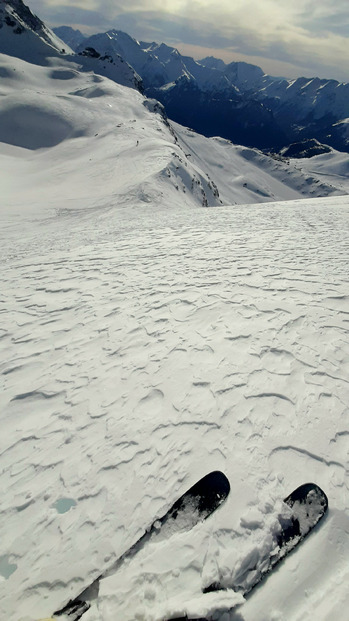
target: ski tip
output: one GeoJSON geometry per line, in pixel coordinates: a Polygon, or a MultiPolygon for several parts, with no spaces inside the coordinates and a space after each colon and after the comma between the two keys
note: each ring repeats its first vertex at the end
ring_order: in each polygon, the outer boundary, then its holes
{"type": "Polygon", "coordinates": [[[220,471],[216,470],[211,472],[207,474],[194,485],[189,491],[190,492],[197,489],[214,489],[228,495],[230,488],[230,484],[228,479],[224,473],[220,471]]]}
{"type": "Polygon", "coordinates": [[[188,490],[188,495],[198,496],[202,498],[208,498],[219,497],[223,500],[227,497],[230,491],[230,484],[228,478],[220,471],[212,471],[206,475],[188,490]]]}
{"type": "Polygon", "coordinates": [[[297,488],[288,496],[283,501],[291,507],[297,502],[299,502],[302,504],[310,504],[315,503],[321,507],[323,515],[327,511],[328,507],[328,499],[325,493],[317,484],[313,483],[305,483],[297,488]]]}

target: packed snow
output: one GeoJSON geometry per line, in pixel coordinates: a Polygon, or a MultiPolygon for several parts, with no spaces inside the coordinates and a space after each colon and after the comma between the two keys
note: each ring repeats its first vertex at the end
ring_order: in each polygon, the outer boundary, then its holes
{"type": "Polygon", "coordinates": [[[337,152],[287,163],[217,138],[207,139],[167,121],[161,106],[132,89],[89,71],[71,59],[56,54],[40,66],[0,54],[1,322],[0,330],[1,426],[0,617],[10,621],[33,621],[50,616],[89,586],[90,607],[82,621],[161,621],[182,616],[230,621],[346,621],[349,602],[347,586],[349,551],[348,442],[349,353],[348,332],[348,156],[337,152]],[[237,584],[247,588],[272,552],[280,518],[287,510],[282,501],[295,487],[310,480],[321,486],[329,498],[329,512],[323,523],[246,598],[232,587],[237,584]],[[171,532],[150,540],[133,555],[117,562],[154,522],[196,481],[212,470],[222,470],[230,480],[231,494],[215,513],[189,531],[171,532]],[[225,591],[202,593],[214,581],[226,585],[225,591]]]}

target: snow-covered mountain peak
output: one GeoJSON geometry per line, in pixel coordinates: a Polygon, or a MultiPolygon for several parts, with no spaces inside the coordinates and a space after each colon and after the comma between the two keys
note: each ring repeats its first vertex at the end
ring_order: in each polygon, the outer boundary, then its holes
{"type": "MultiPolygon", "coordinates": [[[[106,32],[94,35],[84,40],[77,48],[77,53],[83,53],[86,48],[91,48],[95,50],[102,56],[120,57],[130,65],[137,74],[145,81],[144,68],[147,64],[149,72],[154,75],[154,71],[149,66],[149,56],[141,47],[138,41],[126,33],[116,29],[112,29],[106,32]]],[[[160,64],[156,59],[156,65],[160,64]]]]}
{"type": "Polygon", "coordinates": [[[78,51],[82,51],[83,47],[89,46],[95,49],[100,53],[116,53],[128,61],[142,78],[146,88],[160,87],[178,81],[183,75],[192,78],[196,82],[196,86],[204,91],[224,92],[228,90],[237,92],[237,88],[231,84],[225,75],[214,68],[204,66],[190,57],[184,56],[175,48],[162,43],[155,43],[139,42],[120,30],[111,30],[107,32],[91,36],[79,46],[78,51]]]}
{"type": "MultiPolygon", "coordinates": [[[[90,46],[102,53],[106,53],[111,51],[120,55],[129,62],[132,60],[134,62],[140,58],[146,57],[137,40],[133,38],[125,32],[115,29],[111,29],[106,32],[93,35],[82,42],[77,51],[82,51],[83,47],[90,46]]],[[[137,71],[137,67],[133,63],[134,67],[137,71]]]]}
{"type": "Polygon", "coordinates": [[[132,47],[140,47],[138,41],[127,33],[118,29],[112,28],[114,29],[111,29],[105,33],[109,39],[117,41],[120,45],[124,45],[132,47]]]}
{"type": "Polygon", "coordinates": [[[156,45],[156,47],[152,49],[152,53],[156,55],[159,60],[165,63],[175,59],[177,61],[181,59],[181,55],[177,49],[173,47],[167,45],[163,43],[156,45]]]}

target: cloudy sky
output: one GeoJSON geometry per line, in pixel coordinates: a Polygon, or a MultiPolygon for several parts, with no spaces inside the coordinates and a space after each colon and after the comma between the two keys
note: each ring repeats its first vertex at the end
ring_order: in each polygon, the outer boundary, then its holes
{"type": "Polygon", "coordinates": [[[50,26],[69,25],[87,34],[105,31],[112,28],[123,30],[139,40],[162,42],[175,46],[182,52],[199,59],[212,54],[226,61],[243,60],[261,66],[265,72],[286,77],[311,76],[315,75],[349,82],[349,0],[127,0],[24,0],[36,14],[50,26]]]}

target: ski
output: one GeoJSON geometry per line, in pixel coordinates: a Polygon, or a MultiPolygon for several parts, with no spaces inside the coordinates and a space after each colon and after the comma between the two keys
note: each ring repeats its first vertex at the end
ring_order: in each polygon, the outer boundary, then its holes
{"type": "MultiPolygon", "coordinates": [[[[326,495],[320,487],[313,483],[306,483],[297,488],[284,499],[285,509],[279,517],[279,527],[274,536],[274,544],[271,548],[270,556],[266,558],[261,558],[257,564],[254,562],[241,568],[236,573],[230,583],[222,583],[216,582],[203,589],[203,593],[231,589],[245,597],[274,569],[276,565],[280,562],[304,540],[326,514],[328,507],[328,500],[326,495]]],[[[193,617],[181,616],[170,621],[194,621],[193,617]]],[[[209,621],[209,618],[195,617],[195,621],[209,621]]]]}
{"type": "Polygon", "coordinates": [[[238,571],[232,580],[232,584],[225,584],[215,583],[208,586],[202,591],[205,593],[229,588],[241,593],[245,596],[251,592],[272,569],[301,543],[309,534],[324,516],[328,508],[328,500],[326,495],[320,487],[313,483],[306,483],[297,488],[284,499],[285,510],[279,517],[279,528],[273,537],[273,544],[269,558],[263,558],[249,566],[244,567],[242,571],[238,571]]]}
{"type": "Polygon", "coordinates": [[[284,499],[284,503],[290,507],[292,511],[290,522],[282,524],[282,528],[278,540],[281,550],[287,549],[289,551],[305,538],[308,534],[324,516],[328,508],[328,500],[326,495],[320,487],[312,483],[308,483],[300,486],[284,499]]]}
{"type": "Polygon", "coordinates": [[[221,471],[214,471],[204,476],[179,498],[161,518],[155,520],[138,541],[134,544],[93,582],[87,587],[75,598],[69,601],[65,606],[53,613],[54,618],[64,616],[71,621],[78,621],[90,607],[90,601],[98,596],[99,583],[102,579],[114,574],[122,565],[125,561],[131,558],[141,550],[148,541],[161,541],[172,536],[176,533],[187,531],[206,519],[225,501],[230,491],[230,485],[226,476],[221,471]]]}

